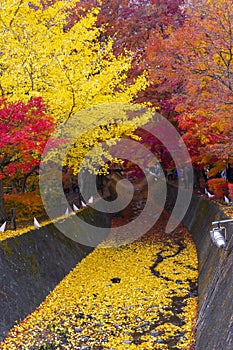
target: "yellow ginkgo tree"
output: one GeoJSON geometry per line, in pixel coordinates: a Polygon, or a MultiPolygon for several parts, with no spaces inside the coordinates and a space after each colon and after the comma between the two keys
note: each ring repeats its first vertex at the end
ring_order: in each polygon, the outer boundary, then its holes
{"type": "Polygon", "coordinates": [[[49,107],[50,112],[56,117],[57,121],[65,121],[71,114],[94,104],[113,102],[129,102],[146,84],[146,78],[141,76],[131,85],[125,83],[131,63],[131,54],[115,57],[112,52],[112,40],[102,43],[98,40],[102,29],[96,27],[95,23],[98,9],[93,9],[70,29],[66,31],[66,20],[68,11],[77,1],[57,1],[54,5],[43,8],[38,0],[34,0],[32,3],[25,0],[14,1],[10,0],[2,0],[0,11],[0,86],[1,94],[8,97],[8,100],[27,100],[34,96],[42,96],[49,107]]]}
{"type": "MultiPolygon", "coordinates": [[[[112,49],[113,42],[110,38],[104,43],[99,40],[103,28],[96,28],[95,23],[99,8],[94,8],[71,28],[67,30],[67,15],[77,1],[72,0],[58,1],[51,6],[43,7],[39,0],[34,0],[30,3],[26,0],[2,0],[0,11],[0,92],[2,96],[6,96],[10,102],[21,100],[25,102],[36,96],[41,96],[47,105],[49,114],[55,118],[58,124],[65,124],[71,116],[95,105],[117,103],[130,103],[138,92],[146,87],[147,81],[145,74],[136,78],[132,84],[127,81],[127,71],[131,68],[132,54],[128,51],[124,55],[114,56],[112,49]]],[[[77,160],[82,158],[93,144],[110,138],[112,133],[115,140],[124,135],[128,136],[140,125],[149,119],[142,114],[137,118],[132,118],[128,126],[118,122],[108,133],[98,122],[94,123],[95,131],[85,134],[85,145],[81,140],[77,141],[79,145],[74,152],[76,161],[71,161],[72,155],[69,159],[69,165],[78,169],[77,160]]],[[[80,113],[80,119],[76,119],[74,127],[79,127],[83,122],[93,124],[93,116],[88,120],[80,113]]]]}

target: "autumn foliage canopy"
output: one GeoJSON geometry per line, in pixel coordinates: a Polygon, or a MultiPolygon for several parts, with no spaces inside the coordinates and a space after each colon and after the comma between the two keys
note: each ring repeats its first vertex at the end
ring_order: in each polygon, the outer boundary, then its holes
{"type": "MultiPolygon", "coordinates": [[[[143,103],[153,107],[175,125],[182,136],[190,152],[194,166],[199,170],[210,165],[213,175],[233,163],[232,105],[233,101],[233,13],[231,0],[126,0],[100,1],[84,0],[76,1],[46,0],[20,1],[4,0],[0,9],[0,93],[2,97],[0,103],[0,119],[1,133],[0,174],[1,178],[10,178],[28,174],[39,162],[45,143],[55,126],[67,121],[73,114],[95,105],[106,103],[131,102],[143,103]]],[[[78,171],[82,157],[99,141],[109,140],[110,134],[103,132],[103,128],[96,128],[94,132],[85,135],[85,141],[71,151],[66,164],[78,171]]],[[[125,135],[132,136],[136,129],[145,122],[145,118],[136,121],[132,120],[128,130],[121,122],[111,133],[116,140],[125,135]]],[[[163,161],[169,165],[169,157],[163,161]]],[[[103,151],[100,146],[99,155],[103,151]]]]}

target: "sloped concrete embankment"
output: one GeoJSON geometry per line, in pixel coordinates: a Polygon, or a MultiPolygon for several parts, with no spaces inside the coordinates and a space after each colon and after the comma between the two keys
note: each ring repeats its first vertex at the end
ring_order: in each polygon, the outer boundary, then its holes
{"type": "MultiPolygon", "coordinates": [[[[40,304],[48,294],[64,277],[71,269],[89,253],[94,249],[90,247],[82,245],[70,239],[64,235],[51,223],[39,229],[30,231],[22,235],[0,242],[0,316],[0,341],[4,339],[10,329],[14,325],[16,320],[20,321],[40,304]]],[[[81,215],[86,222],[91,223],[95,222],[95,225],[101,227],[110,227],[111,218],[101,212],[96,212],[89,207],[76,215],[81,215]]],[[[66,223],[73,218],[66,218],[66,223]]],[[[79,231],[79,227],[77,227],[77,232],[79,231]]]]}
{"type": "MultiPolygon", "coordinates": [[[[197,248],[199,264],[199,284],[198,288],[199,304],[199,315],[197,324],[196,343],[196,350],[233,350],[233,316],[232,312],[233,280],[233,224],[226,224],[228,241],[226,251],[219,249],[211,242],[209,234],[211,227],[211,222],[223,219],[227,219],[226,215],[220,210],[219,206],[212,202],[201,197],[193,195],[191,203],[187,212],[183,220],[184,225],[192,235],[197,248]]],[[[168,198],[166,206],[170,212],[175,204],[177,189],[169,186],[168,198]]]]}

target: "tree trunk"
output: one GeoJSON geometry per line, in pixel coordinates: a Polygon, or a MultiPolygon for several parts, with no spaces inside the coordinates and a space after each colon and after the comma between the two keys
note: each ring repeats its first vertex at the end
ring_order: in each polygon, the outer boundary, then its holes
{"type": "Polygon", "coordinates": [[[3,182],[0,178],[0,222],[4,222],[6,219],[6,211],[4,199],[4,197],[3,182]]]}
{"type": "Polygon", "coordinates": [[[24,193],[25,193],[26,189],[26,184],[28,176],[29,175],[24,175],[24,177],[22,181],[21,192],[24,193]]]}
{"type": "Polygon", "coordinates": [[[31,171],[25,174],[24,175],[22,182],[21,189],[21,193],[25,193],[26,189],[27,181],[30,176],[34,173],[36,173],[34,172],[40,168],[38,166],[34,166],[31,170],[31,171]]]}

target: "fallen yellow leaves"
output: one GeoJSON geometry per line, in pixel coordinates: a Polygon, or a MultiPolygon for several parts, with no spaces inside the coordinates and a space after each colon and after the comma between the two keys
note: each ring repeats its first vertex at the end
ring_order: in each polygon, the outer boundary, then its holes
{"type": "Polygon", "coordinates": [[[118,349],[188,349],[194,341],[194,327],[197,309],[197,257],[194,245],[188,234],[184,231],[175,239],[160,240],[148,242],[141,240],[128,245],[116,248],[104,248],[98,247],[75,267],[48,296],[40,306],[24,320],[13,328],[4,343],[0,345],[0,350],[19,349],[23,350],[38,349],[118,349]]]}

